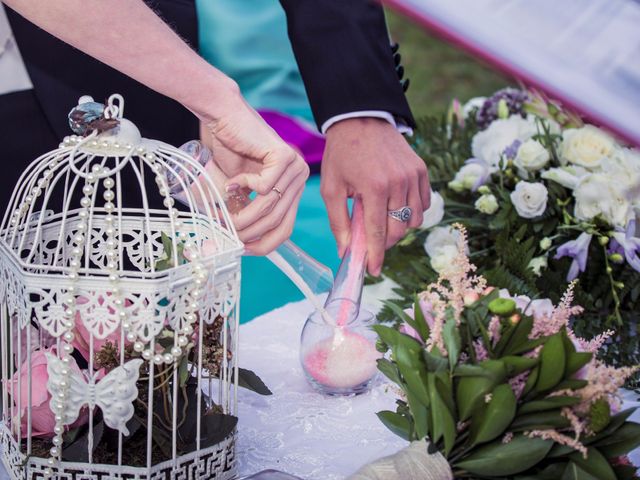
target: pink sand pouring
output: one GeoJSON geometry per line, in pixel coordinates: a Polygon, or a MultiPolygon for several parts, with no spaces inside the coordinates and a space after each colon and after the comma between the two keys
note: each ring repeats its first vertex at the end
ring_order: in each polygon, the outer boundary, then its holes
{"type": "Polygon", "coordinates": [[[301,361],[305,372],[312,386],[322,393],[331,394],[352,394],[366,391],[377,372],[377,359],[381,356],[375,347],[375,334],[370,328],[375,322],[375,316],[368,311],[360,309],[360,304],[366,266],[367,252],[363,207],[360,199],[356,198],[354,202],[351,223],[351,239],[337,274],[335,282],[325,304],[324,312],[317,312],[310,316],[303,330],[301,341],[301,361]]]}

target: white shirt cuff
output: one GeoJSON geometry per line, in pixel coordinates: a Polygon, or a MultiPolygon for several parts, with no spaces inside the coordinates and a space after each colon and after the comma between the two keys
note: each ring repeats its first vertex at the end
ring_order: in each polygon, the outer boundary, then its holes
{"type": "Polygon", "coordinates": [[[327,130],[334,124],[343,120],[354,118],[361,118],[368,117],[379,118],[387,121],[397,129],[399,133],[413,135],[413,129],[402,122],[396,122],[395,118],[389,112],[374,110],[366,110],[364,111],[359,111],[346,113],[334,116],[330,118],[322,124],[321,129],[322,134],[326,134],[327,130]]]}

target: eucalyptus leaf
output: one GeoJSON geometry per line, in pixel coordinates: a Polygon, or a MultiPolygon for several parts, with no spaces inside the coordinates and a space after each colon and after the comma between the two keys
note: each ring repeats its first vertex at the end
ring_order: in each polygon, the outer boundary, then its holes
{"type": "Polygon", "coordinates": [[[453,370],[457,363],[461,347],[461,340],[455,318],[451,318],[446,321],[443,330],[443,335],[444,343],[448,353],[450,369],[453,370]]]}
{"type": "Polygon", "coordinates": [[[566,359],[565,351],[561,334],[563,332],[559,332],[549,338],[542,348],[540,355],[540,369],[539,374],[535,388],[536,391],[542,392],[550,390],[557,385],[562,379],[564,375],[566,359]]]}
{"type": "Polygon", "coordinates": [[[562,415],[560,409],[522,415],[518,415],[514,420],[508,429],[515,431],[540,430],[566,428],[570,426],[570,422],[566,417],[562,415]]]}
{"type": "Polygon", "coordinates": [[[592,475],[599,480],[617,480],[615,473],[607,460],[598,449],[591,447],[588,448],[586,459],[579,451],[569,456],[570,460],[586,472],[592,475]]]}
{"type": "Polygon", "coordinates": [[[563,474],[560,480],[599,480],[598,478],[591,475],[582,469],[576,464],[572,462],[570,462],[565,469],[563,474]]]}
{"type": "Polygon", "coordinates": [[[518,415],[523,415],[523,414],[539,412],[556,409],[560,407],[563,407],[575,405],[582,400],[578,397],[568,396],[558,396],[548,397],[544,399],[527,402],[522,405],[518,410],[518,415]]]}
{"type": "Polygon", "coordinates": [[[388,360],[384,358],[377,359],[378,370],[382,372],[386,377],[401,387],[404,385],[402,380],[397,365],[388,360]]]}
{"type": "Polygon", "coordinates": [[[425,406],[429,406],[429,395],[427,391],[426,380],[426,368],[421,364],[419,356],[416,352],[411,351],[402,345],[394,345],[393,351],[399,370],[408,388],[425,406]]]}
{"type": "Polygon", "coordinates": [[[382,423],[391,431],[405,440],[410,441],[410,429],[411,431],[410,421],[405,417],[395,412],[384,410],[386,411],[381,411],[376,414],[382,423]]]}
{"type": "Polygon", "coordinates": [[[609,436],[593,444],[608,458],[612,458],[625,455],[640,446],[640,424],[633,422],[625,422],[622,426],[609,436]]]}
{"type": "Polygon", "coordinates": [[[509,384],[500,384],[492,390],[489,402],[478,410],[472,417],[470,436],[471,445],[475,445],[488,442],[502,435],[515,417],[516,411],[517,400],[509,384]]]}
{"type": "Polygon", "coordinates": [[[515,435],[510,442],[504,443],[500,439],[475,449],[461,461],[455,462],[453,466],[475,475],[491,477],[514,475],[523,472],[536,465],[543,460],[553,445],[553,441],[527,437],[523,435],[515,435]]]}

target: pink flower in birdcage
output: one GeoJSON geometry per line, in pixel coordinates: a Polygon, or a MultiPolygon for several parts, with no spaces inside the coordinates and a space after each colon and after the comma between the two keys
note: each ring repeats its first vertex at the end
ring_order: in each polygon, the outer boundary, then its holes
{"type": "MultiPolygon", "coordinates": [[[[57,354],[54,347],[47,349],[37,350],[32,353],[30,364],[25,361],[9,381],[7,388],[12,400],[11,414],[15,415],[13,423],[13,429],[17,434],[19,421],[21,438],[26,438],[28,434],[28,410],[31,410],[31,436],[49,438],[54,436],[55,418],[50,406],[51,395],[47,389],[48,377],[48,363],[46,353],[57,354]],[[29,377],[31,377],[31,402],[29,402],[29,377]]],[[[83,408],[80,413],[78,419],[68,428],[75,428],[88,423],[89,413],[88,408],[83,408]]],[[[76,363],[72,359],[71,368],[78,372],[82,372],[76,363]]]]}

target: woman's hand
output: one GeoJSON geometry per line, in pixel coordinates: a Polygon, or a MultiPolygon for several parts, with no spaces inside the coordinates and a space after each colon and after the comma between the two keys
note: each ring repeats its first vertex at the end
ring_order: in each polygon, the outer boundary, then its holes
{"type": "Polygon", "coordinates": [[[223,107],[218,104],[217,109],[224,108],[227,113],[218,116],[216,120],[203,120],[202,136],[206,144],[212,149],[215,161],[229,177],[226,186],[228,192],[239,189],[256,192],[257,196],[249,205],[232,215],[235,227],[248,252],[257,255],[264,255],[272,251],[289,238],[293,229],[299,201],[309,174],[309,168],[300,155],[283,141],[245,101],[238,93],[228,98],[228,104],[223,107]]]}

